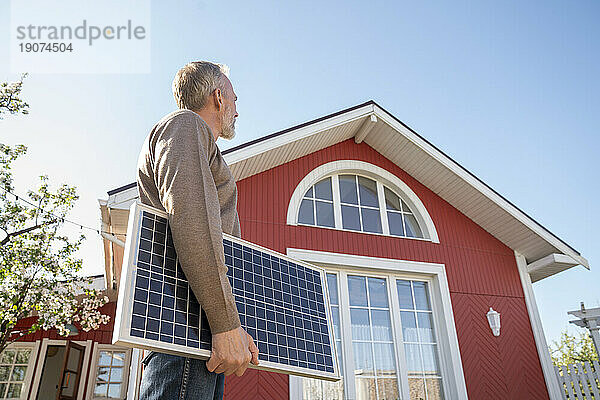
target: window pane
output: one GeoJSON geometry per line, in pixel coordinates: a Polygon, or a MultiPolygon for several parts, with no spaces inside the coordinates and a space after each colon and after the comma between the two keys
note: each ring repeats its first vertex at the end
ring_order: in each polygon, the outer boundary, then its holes
{"type": "Polygon", "coordinates": [[[407,236],[412,237],[422,238],[423,236],[422,232],[420,228],[414,215],[410,214],[404,214],[405,222],[406,226],[407,236]]]}
{"type": "Polygon", "coordinates": [[[387,212],[389,226],[390,234],[400,236],[405,236],[405,234],[402,219],[402,214],[393,212],[387,212]]]}
{"type": "Polygon", "coordinates": [[[113,355],[112,365],[115,366],[124,366],[126,354],[125,352],[114,352],[113,355]]]}
{"type": "Polygon", "coordinates": [[[369,277],[368,280],[369,298],[371,307],[388,307],[387,288],[386,284],[386,280],[381,278],[375,278],[369,277]]]}
{"type": "Polygon", "coordinates": [[[401,201],[402,207],[402,211],[406,213],[407,212],[412,213],[412,212],[408,205],[402,200],[401,201]]]}
{"type": "Polygon", "coordinates": [[[337,382],[323,382],[323,395],[316,398],[316,400],[319,399],[343,400],[344,396],[343,379],[337,382]]]}
{"type": "Polygon", "coordinates": [[[340,337],[340,327],[339,310],[337,306],[332,306],[331,309],[332,316],[332,320],[334,327],[334,339],[339,339],[340,337]]]}
{"type": "Polygon", "coordinates": [[[415,314],[414,312],[406,311],[401,311],[401,321],[403,338],[404,342],[418,342],[417,330],[415,314]]]}
{"type": "Polygon", "coordinates": [[[307,198],[313,198],[313,187],[310,187],[306,193],[304,197],[307,198]]]}
{"type": "Polygon", "coordinates": [[[100,351],[100,355],[98,365],[106,366],[110,366],[111,365],[112,353],[107,351],[100,351]]]}
{"type": "Polygon", "coordinates": [[[0,359],[0,364],[13,364],[13,363],[15,359],[16,352],[13,350],[6,350],[1,354],[0,359]]]}
{"type": "Polygon", "coordinates": [[[392,343],[374,343],[375,362],[375,366],[376,370],[378,376],[394,376],[396,373],[395,359],[394,352],[394,348],[392,343]]]}
{"type": "Polygon", "coordinates": [[[314,215],[313,210],[314,204],[313,200],[304,199],[301,203],[298,216],[298,222],[305,224],[314,225],[314,215]]]}
{"type": "Polygon", "coordinates": [[[409,375],[414,374],[421,374],[423,369],[422,367],[422,363],[419,346],[418,344],[404,344],[408,373],[409,375]]]}
{"type": "Polygon", "coordinates": [[[304,378],[303,381],[303,400],[310,400],[322,398],[322,385],[321,381],[316,379],[304,378]]]}
{"type": "Polygon", "coordinates": [[[363,231],[377,233],[382,233],[380,213],[379,210],[363,208],[361,208],[362,221],[363,225],[363,231]]]}
{"type": "Polygon", "coordinates": [[[373,180],[360,176],[358,178],[360,198],[360,204],[364,206],[379,207],[377,192],[377,183],[373,180]]]}
{"type": "Polygon", "coordinates": [[[20,398],[22,386],[22,383],[10,383],[8,389],[6,396],[6,398],[10,399],[13,398],[20,398]]]}
{"type": "Polygon", "coordinates": [[[358,400],[364,400],[377,399],[376,378],[356,378],[356,392],[358,400]]]}
{"type": "Polygon", "coordinates": [[[118,383],[123,381],[123,368],[121,367],[114,367],[111,369],[110,378],[110,382],[113,383],[118,383]]]}
{"type": "Polygon", "coordinates": [[[13,369],[12,375],[11,377],[11,381],[17,382],[24,381],[25,378],[26,366],[15,366],[13,369]]]}
{"type": "Polygon", "coordinates": [[[394,400],[399,398],[399,393],[397,381],[397,378],[378,378],[377,381],[378,391],[379,395],[379,399],[394,400]]]}
{"type": "Polygon", "coordinates": [[[108,388],[108,384],[100,383],[96,383],[96,385],[94,391],[94,395],[96,396],[100,396],[105,397],[107,393],[108,388]]]}
{"type": "Polygon", "coordinates": [[[348,288],[349,294],[350,306],[367,306],[367,301],[366,286],[365,277],[359,276],[348,276],[348,288]]]}
{"type": "Polygon", "coordinates": [[[320,201],[316,201],[316,208],[317,226],[335,227],[334,218],[333,209],[333,205],[334,204],[320,201]]]}
{"type": "Polygon", "coordinates": [[[350,311],[351,318],[352,334],[352,338],[355,340],[371,340],[371,331],[369,319],[369,311],[366,309],[360,309],[352,308],[350,311]]]}
{"type": "Polygon", "coordinates": [[[343,367],[343,349],[341,344],[341,340],[336,341],[337,360],[340,371],[340,373],[342,376],[342,381],[343,379],[344,372],[343,367]]]}
{"type": "Polygon", "coordinates": [[[439,369],[437,357],[437,347],[438,346],[434,345],[425,344],[421,346],[422,350],[423,358],[424,370],[425,374],[439,374],[439,369]]]}
{"type": "Polygon", "coordinates": [[[4,398],[5,393],[7,389],[8,384],[6,383],[0,383],[0,398],[4,398]]]}
{"type": "Polygon", "coordinates": [[[342,219],[342,224],[344,229],[354,230],[361,231],[360,224],[359,208],[345,205],[341,205],[342,219]]]}
{"type": "Polygon", "coordinates": [[[373,335],[373,339],[379,341],[392,341],[391,324],[388,310],[371,310],[371,315],[373,335]]]}
{"type": "Polygon", "coordinates": [[[340,196],[341,202],[346,203],[354,204],[358,205],[358,198],[356,186],[356,179],[354,175],[340,175],[338,178],[339,182],[340,192],[340,196]]]}
{"type": "Polygon", "coordinates": [[[108,398],[113,398],[117,399],[121,397],[120,395],[121,389],[121,384],[110,384],[108,390],[108,398]]]}
{"type": "Polygon", "coordinates": [[[400,200],[398,196],[386,187],[384,187],[386,206],[388,210],[392,210],[401,211],[400,200]]]}
{"type": "Polygon", "coordinates": [[[409,390],[410,400],[421,400],[425,399],[425,391],[424,382],[423,378],[408,378],[409,386],[409,390]]]}
{"type": "Polygon", "coordinates": [[[413,284],[415,300],[416,305],[416,309],[421,310],[431,310],[426,282],[422,282],[414,281],[413,284]]]}
{"type": "Polygon", "coordinates": [[[430,378],[425,379],[426,385],[427,390],[428,400],[443,400],[443,396],[441,384],[441,379],[430,378]]]}
{"type": "Polygon", "coordinates": [[[337,275],[332,273],[328,273],[326,274],[327,278],[327,283],[329,299],[331,305],[335,305],[339,304],[338,301],[337,275]]]}
{"type": "Polygon", "coordinates": [[[431,313],[427,313],[419,312],[417,314],[419,330],[419,336],[421,342],[431,343],[435,342],[435,339],[433,331],[432,321],[432,317],[431,313]]]}
{"type": "Polygon", "coordinates": [[[69,351],[69,357],[67,361],[67,369],[71,370],[72,371],[77,371],[78,369],[81,354],[82,350],[72,347],[69,351]]]}
{"type": "Polygon", "coordinates": [[[322,180],[314,185],[314,192],[315,198],[319,199],[328,200],[332,201],[332,194],[331,177],[322,180]]]}
{"type": "Polygon", "coordinates": [[[401,309],[414,309],[413,301],[412,296],[411,285],[410,281],[402,280],[397,280],[397,285],[399,301],[401,309]]]}
{"type": "Polygon", "coordinates": [[[355,375],[373,375],[374,371],[371,343],[361,343],[353,342],[354,357],[355,363],[355,375]]]}
{"type": "Polygon", "coordinates": [[[25,350],[18,350],[16,357],[15,364],[28,364],[31,351],[32,350],[27,349],[25,350]]]}
{"type": "Polygon", "coordinates": [[[110,367],[99,367],[98,370],[97,382],[108,382],[109,380],[110,367]]]}
{"type": "MultiPolygon", "coordinates": [[[[0,381],[8,381],[9,376],[10,372],[10,366],[0,366],[0,381]]],[[[2,393],[0,393],[0,396],[2,396],[2,393]]]]}

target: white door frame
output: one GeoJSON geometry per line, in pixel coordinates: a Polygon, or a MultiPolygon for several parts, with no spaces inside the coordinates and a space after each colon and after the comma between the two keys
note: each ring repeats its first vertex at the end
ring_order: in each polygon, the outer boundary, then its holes
{"type": "MultiPolygon", "coordinates": [[[[39,351],[39,356],[34,370],[35,374],[31,387],[29,399],[31,400],[35,400],[39,389],[39,385],[41,380],[47,349],[49,345],[67,346],[68,340],[57,340],[45,338],[42,339],[39,351]]],[[[75,343],[84,346],[85,350],[80,379],[79,382],[77,400],[84,400],[83,392],[82,388],[85,388],[85,384],[87,377],[89,362],[93,343],[91,339],[86,341],[72,341],[75,343]]]]}

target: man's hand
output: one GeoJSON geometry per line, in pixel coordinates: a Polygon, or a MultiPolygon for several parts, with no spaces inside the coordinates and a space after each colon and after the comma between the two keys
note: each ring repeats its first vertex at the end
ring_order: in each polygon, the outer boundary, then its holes
{"type": "Polygon", "coordinates": [[[259,364],[258,357],[259,351],[252,338],[241,326],[239,328],[224,332],[212,335],[212,354],[206,365],[207,369],[212,372],[219,373],[223,373],[227,376],[234,373],[238,376],[242,376],[251,361],[255,365],[259,364]]]}

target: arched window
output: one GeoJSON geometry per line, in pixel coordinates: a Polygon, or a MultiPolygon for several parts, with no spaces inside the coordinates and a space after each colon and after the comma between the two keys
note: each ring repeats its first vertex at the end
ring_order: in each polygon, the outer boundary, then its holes
{"type": "Polygon", "coordinates": [[[383,169],[368,163],[352,160],[342,160],[322,165],[309,173],[298,186],[293,194],[288,212],[288,223],[396,236],[429,240],[438,242],[434,225],[425,208],[416,195],[397,177],[383,169]]]}

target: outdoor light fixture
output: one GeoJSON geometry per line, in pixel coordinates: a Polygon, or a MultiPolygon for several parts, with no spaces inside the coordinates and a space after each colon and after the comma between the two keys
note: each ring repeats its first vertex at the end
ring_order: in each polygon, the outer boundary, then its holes
{"type": "Polygon", "coordinates": [[[487,317],[489,325],[495,337],[500,335],[500,314],[491,307],[487,314],[487,317]]]}
{"type": "Polygon", "coordinates": [[[75,336],[79,334],[79,332],[76,326],[72,324],[66,324],[65,327],[69,332],[68,336],[75,336]]]}

